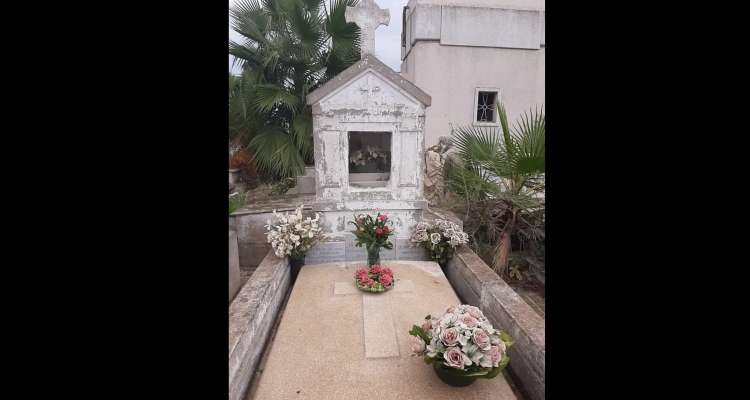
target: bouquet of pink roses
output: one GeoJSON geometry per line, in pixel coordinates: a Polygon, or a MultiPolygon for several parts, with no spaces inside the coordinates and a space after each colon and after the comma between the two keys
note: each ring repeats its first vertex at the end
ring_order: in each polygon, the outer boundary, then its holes
{"type": "Polygon", "coordinates": [[[392,270],[390,268],[381,266],[376,264],[371,266],[368,268],[361,268],[356,271],[355,276],[355,283],[359,289],[372,292],[381,292],[390,289],[394,286],[394,279],[392,270]]]}
{"type": "Polygon", "coordinates": [[[479,308],[469,305],[463,305],[450,306],[444,315],[439,318],[433,318],[428,315],[421,326],[415,325],[409,333],[413,336],[412,341],[412,349],[415,355],[423,356],[426,363],[431,364],[436,363],[435,367],[437,371],[447,372],[454,376],[469,378],[492,378],[498,375],[509,362],[507,351],[513,343],[512,337],[506,332],[495,329],[479,308]]]}

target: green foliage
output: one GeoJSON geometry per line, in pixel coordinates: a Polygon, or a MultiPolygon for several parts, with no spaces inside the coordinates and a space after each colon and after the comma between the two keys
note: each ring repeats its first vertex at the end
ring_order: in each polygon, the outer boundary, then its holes
{"type": "Polygon", "coordinates": [[[313,161],[311,110],[305,103],[306,95],[355,62],[359,60],[360,31],[356,24],[346,22],[344,14],[346,7],[356,5],[357,0],[332,0],[328,5],[322,0],[240,0],[230,11],[232,29],[244,37],[240,43],[232,41],[229,46],[229,52],[243,71],[240,77],[230,77],[230,137],[249,147],[261,174],[275,178],[291,177],[303,173],[305,164],[313,161]]]}
{"type": "Polygon", "coordinates": [[[234,194],[229,196],[229,215],[246,205],[247,193],[243,192],[237,192],[234,194]]]}
{"type": "Polygon", "coordinates": [[[429,344],[431,340],[431,336],[422,328],[419,326],[415,325],[414,324],[412,328],[409,332],[410,335],[415,336],[420,338],[427,344],[429,344]]]}
{"type": "Polygon", "coordinates": [[[498,104],[499,128],[464,126],[457,128],[453,133],[453,143],[456,149],[456,157],[449,158],[445,166],[446,186],[465,201],[459,205],[464,213],[465,227],[475,238],[474,242],[486,240],[496,242],[496,247],[493,265],[501,274],[506,271],[512,238],[523,241],[540,240],[544,238],[544,201],[538,195],[544,191],[545,152],[545,116],[542,108],[523,113],[514,126],[510,128],[504,107],[498,104]],[[467,227],[473,222],[475,226],[467,227]]]}
{"type": "Polygon", "coordinates": [[[348,222],[356,227],[352,232],[356,238],[356,246],[361,248],[364,244],[368,249],[373,248],[380,248],[393,249],[393,244],[387,239],[396,232],[392,228],[392,222],[384,215],[379,214],[374,218],[369,215],[360,214],[354,216],[354,221],[348,222]]]}
{"type": "Polygon", "coordinates": [[[498,335],[500,338],[504,343],[505,344],[507,349],[508,349],[513,346],[514,342],[514,340],[510,334],[504,331],[500,330],[498,335]]]}
{"type": "Polygon", "coordinates": [[[270,193],[277,195],[282,195],[286,193],[290,189],[296,185],[296,178],[283,178],[271,185],[270,193]]]}

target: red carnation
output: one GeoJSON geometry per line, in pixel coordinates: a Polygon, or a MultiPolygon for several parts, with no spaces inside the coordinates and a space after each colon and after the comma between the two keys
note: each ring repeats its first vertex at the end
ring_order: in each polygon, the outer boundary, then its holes
{"type": "Polygon", "coordinates": [[[367,282],[367,285],[370,286],[374,285],[375,281],[371,279],[370,278],[367,282]]]}
{"type": "Polygon", "coordinates": [[[390,268],[386,267],[382,269],[382,273],[384,274],[391,275],[392,277],[393,273],[392,270],[390,268]]]}
{"type": "Polygon", "coordinates": [[[367,269],[363,268],[361,268],[356,271],[356,276],[363,276],[361,275],[367,276],[368,272],[367,269]]]}
{"type": "Polygon", "coordinates": [[[386,222],[388,218],[386,214],[380,214],[378,217],[378,219],[382,222],[386,222]]]}
{"type": "Polygon", "coordinates": [[[388,274],[383,274],[381,275],[380,276],[380,282],[385,286],[389,286],[392,284],[393,280],[392,276],[388,274]]]}
{"type": "Polygon", "coordinates": [[[370,273],[374,274],[378,274],[382,272],[382,268],[378,265],[373,265],[370,269],[370,273]]]}
{"type": "Polygon", "coordinates": [[[380,235],[384,232],[383,231],[382,229],[378,227],[378,228],[375,229],[375,233],[378,235],[380,235]]]}
{"type": "Polygon", "coordinates": [[[390,230],[388,226],[384,226],[382,229],[383,232],[385,233],[389,233],[390,230]]]}

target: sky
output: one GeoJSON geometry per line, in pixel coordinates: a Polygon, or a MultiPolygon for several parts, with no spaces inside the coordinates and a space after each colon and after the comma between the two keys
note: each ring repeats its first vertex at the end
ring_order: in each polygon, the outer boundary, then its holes
{"type": "MultiPolygon", "coordinates": [[[[389,8],[390,12],[390,20],[388,26],[381,26],[376,29],[375,34],[375,56],[395,71],[400,72],[400,52],[402,16],[403,7],[407,4],[408,0],[375,0],[381,9],[389,8]]],[[[229,37],[230,41],[241,41],[243,38],[229,27],[229,37]]],[[[233,57],[229,55],[229,72],[240,73],[238,68],[232,68],[233,57]]],[[[234,6],[235,0],[229,0],[229,7],[234,6]]],[[[324,0],[327,5],[329,0],[324,0]]]]}

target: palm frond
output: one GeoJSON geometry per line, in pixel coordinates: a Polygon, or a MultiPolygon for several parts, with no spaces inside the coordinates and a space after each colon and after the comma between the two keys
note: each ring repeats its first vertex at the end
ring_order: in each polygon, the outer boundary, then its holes
{"type": "Polygon", "coordinates": [[[240,0],[234,7],[230,8],[230,14],[232,18],[232,29],[243,36],[261,44],[266,42],[266,32],[269,22],[268,16],[262,10],[257,0],[240,0]]]}
{"type": "Polygon", "coordinates": [[[514,126],[513,137],[513,141],[517,145],[514,156],[516,168],[520,174],[534,174],[543,173],[545,168],[545,118],[543,110],[536,109],[531,112],[524,112],[514,126]]]}
{"type": "Polygon", "coordinates": [[[290,110],[294,110],[299,103],[299,99],[295,96],[277,85],[269,84],[254,85],[256,86],[253,95],[252,106],[259,112],[270,112],[276,107],[285,107],[290,110]]]}
{"type": "Polygon", "coordinates": [[[304,161],[291,136],[287,134],[278,127],[266,127],[262,132],[257,135],[250,141],[249,146],[259,170],[269,174],[277,175],[282,178],[300,175],[304,170],[304,161]]]}
{"type": "Polygon", "coordinates": [[[305,161],[313,161],[313,137],[312,132],[313,130],[311,114],[310,110],[305,110],[305,112],[300,113],[295,116],[292,122],[290,132],[292,135],[294,142],[300,153],[305,161]]]}
{"type": "Polygon", "coordinates": [[[357,0],[240,0],[230,11],[232,27],[244,39],[229,43],[229,52],[233,56],[233,64],[242,67],[243,75],[240,83],[233,83],[230,99],[230,136],[243,138],[252,143],[258,157],[259,171],[272,178],[291,175],[301,171],[305,161],[313,161],[311,111],[304,105],[306,94],[359,59],[359,29],[355,23],[347,23],[345,16],[346,7],[357,5],[357,0]],[[281,163],[277,162],[279,154],[273,149],[277,144],[282,150],[281,163]]]}

